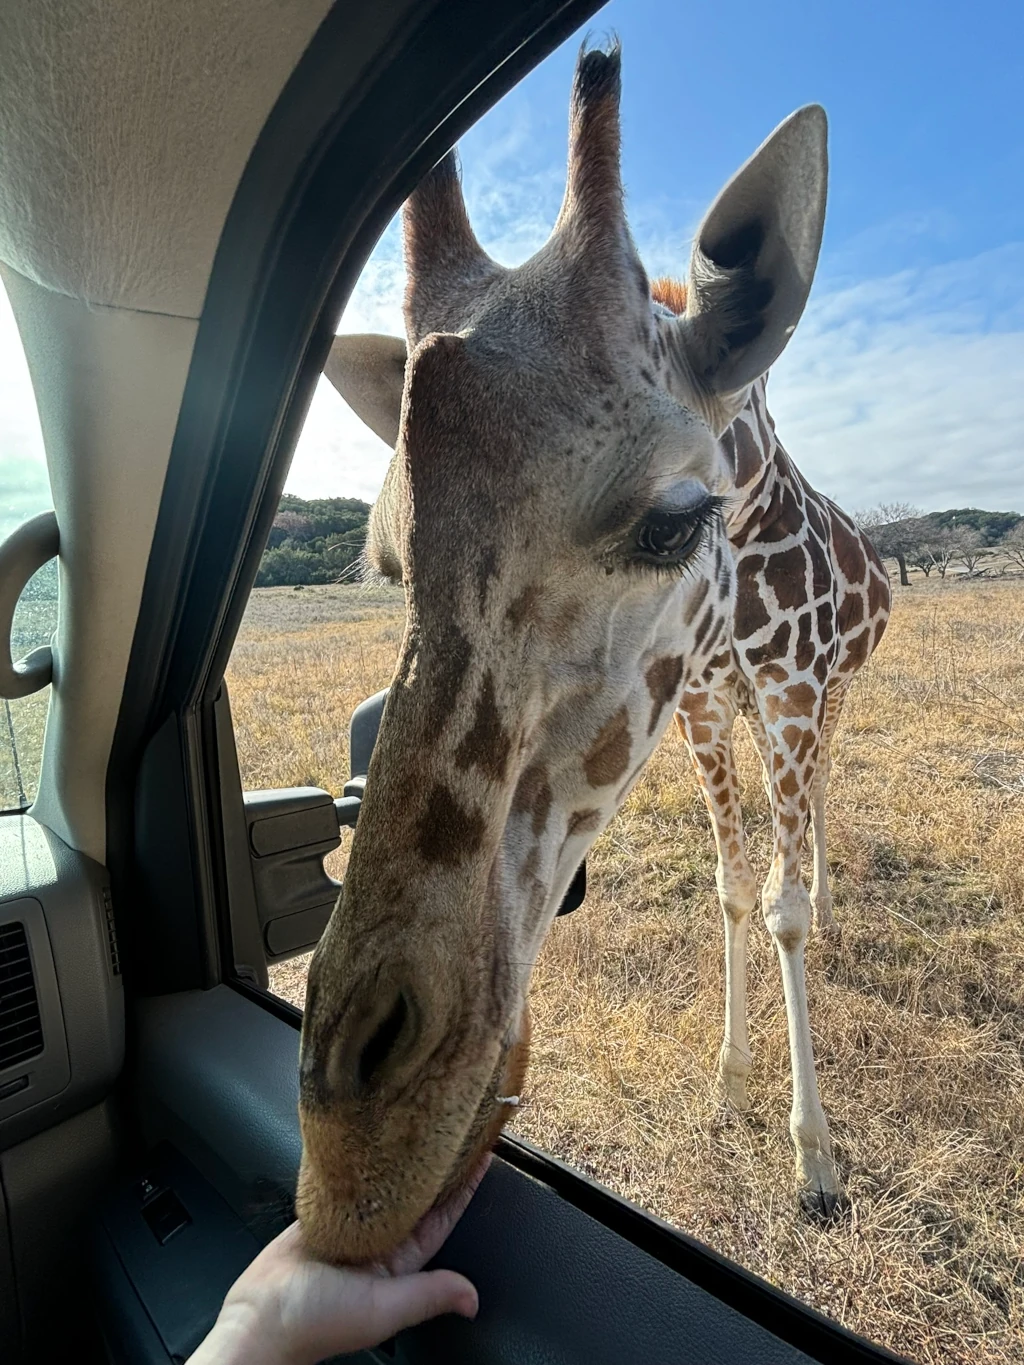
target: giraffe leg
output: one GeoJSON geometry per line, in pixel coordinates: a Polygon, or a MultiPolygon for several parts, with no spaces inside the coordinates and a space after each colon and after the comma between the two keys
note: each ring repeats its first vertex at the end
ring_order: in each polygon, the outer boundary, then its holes
{"type": "Polygon", "coordinates": [[[724,1036],[719,1056],[719,1077],[727,1102],[740,1113],[748,1109],[747,1084],[751,1061],[747,1016],[747,945],[750,915],[757,899],[757,886],[745,853],[738,785],[731,738],[735,712],[730,703],[705,693],[684,693],[676,714],[677,725],[684,736],[711,819],[717,850],[716,884],[724,918],[726,991],[724,1036]]]}
{"type": "MultiPolygon", "coordinates": [[[[762,893],[762,912],[778,953],[786,1004],[793,1090],[790,1130],[796,1151],[796,1175],[801,1208],[815,1216],[827,1218],[835,1214],[840,1192],[827,1121],[819,1096],[810,1029],[805,976],[804,946],[812,919],[811,899],[801,877],[801,858],[817,756],[817,726],[813,717],[807,714],[798,720],[788,715],[764,724],[772,747],[773,860],[762,893]]],[[[813,713],[818,716],[824,708],[816,706],[813,713]]]]}
{"type": "Polygon", "coordinates": [[[811,814],[813,857],[813,876],[810,896],[813,908],[813,927],[816,932],[825,936],[833,937],[839,934],[839,926],[834,914],[833,900],[829,886],[826,847],[825,806],[825,795],[829,772],[826,760],[826,766],[815,781],[811,795],[811,814]]]}
{"type": "Polygon", "coordinates": [[[768,736],[760,717],[756,712],[745,712],[743,718],[748,732],[760,759],[762,783],[770,808],[772,801],[772,785],[771,781],[772,751],[768,736]]]}
{"type": "Polygon", "coordinates": [[[831,741],[837,725],[847,689],[846,685],[833,683],[828,690],[826,715],[819,743],[818,759],[811,792],[811,820],[813,851],[813,872],[811,892],[813,911],[813,925],[816,932],[829,937],[839,935],[839,926],[833,911],[833,901],[829,885],[826,844],[825,794],[831,771],[831,741]]]}

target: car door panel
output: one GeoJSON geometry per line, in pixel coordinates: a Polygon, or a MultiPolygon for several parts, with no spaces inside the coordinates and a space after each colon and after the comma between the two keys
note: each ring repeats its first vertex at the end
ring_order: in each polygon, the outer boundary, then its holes
{"type": "MultiPolygon", "coordinates": [[[[881,1359],[871,1348],[734,1267],[731,1286],[722,1276],[723,1262],[699,1244],[658,1223],[663,1238],[711,1283],[716,1275],[727,1293],[772,1306],[785,1335],[803,1334],[814,1351],[810,1355],[703,1286],[563,1197],[555,1182],[570,1176],[611,1206],[628,1213],[632,1207],[522,1144],[505,1141],[481,1189],[435,1263],[465,1272],[479,1288],[483,1309],[475,1325],[447,1318],[403,1335],[391,1358],[411,1363],[450,1359],[477,1365],[620,1365],[626,1361],[671,1363],[688,1357],[711,1365],[745,1359],[772,1365],[795,1365],[817,1358],[831,1361],[881,1359]]],[[[301,1149],[298,1118],[298,1012],[279,1002],[273,1012],[252,992],[223,985],[207,992],[181,993],[140,1003],[137,1019],[140,1118],[148,1143],[170,1142],[209,1180],[256,1239],[263,1243],[289,1223],[301,1149]]]]}

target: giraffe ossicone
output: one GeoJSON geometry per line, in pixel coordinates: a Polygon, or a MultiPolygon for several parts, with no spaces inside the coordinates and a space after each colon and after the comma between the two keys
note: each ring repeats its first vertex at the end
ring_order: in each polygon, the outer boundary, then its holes
{"type": "MultiPolygon", "coordinates": [[[[854,596],[866,622],[882,581],[870,557],[860,588],[847,573],[820,672],[827,597],[857,538],[843,516],[812,496],[777,446],[763,404],[763,379],[797,325],[811,287],[824,222],[827,170],[825,113],[812,105],[787,118],[723,190],[695,235],[686,288],[659,286],[657,303],[627,227],[619,169],[619,50],[583,52],[572,91],[566,194],[549,242],[521,267],[502,268],[475,241],[450,154],[425,178],[404,208],[406,338],[338,336],[325,371],[353,409],[396,450],[370,521],[367,554],[373,570],[406,586],[407,623],[374,754],[343,890],[311,964],[302,1037],[299,1108],[304,1142],[297,1206],[310,1248],[329,1260],[377,1260],[405,1238],[430,1208],[457,1195],[515,1106],[528,1065],[530,973],[545,935],[585,852],[622,804],[673,715],[680,715],[715,821],[730,978],[722,1074],[739,1104],[749,1055],[744,1004],[746,927],[756,891],[731,803],[730,714],[758,714],[781,854],[773,863],[763,902],[782,962],[794,1069],[794,1128],[801,1190],[827,1203],[839,1191],[813,1072],[801,953],[808,915],[799,861],[832,694],[878,637],[854,635],[854,596]],[[811,549],[799,519],[829,518],[811,549]]],[[[828,891],[816,868],[815,892],[823,915],[828,891]]]]}

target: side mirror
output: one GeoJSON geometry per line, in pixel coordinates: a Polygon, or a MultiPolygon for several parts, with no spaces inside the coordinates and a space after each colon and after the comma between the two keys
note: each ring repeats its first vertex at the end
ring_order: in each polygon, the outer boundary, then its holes
{"type": "MultiPolygon", "coordinates": [[[[366,777],[378,732],[388,689],[384,689],[361,703],[353,712],[350,722],[350,777],[344,788],[342,796],[335,801],[339,825],[353,827],[357,824],[360,805],[365,791],[366,777]]],[[[558,912],[559,917],[570,913],[581,905],[586,896],[586,866],[584,861],[578,869],[558,912]]]]}

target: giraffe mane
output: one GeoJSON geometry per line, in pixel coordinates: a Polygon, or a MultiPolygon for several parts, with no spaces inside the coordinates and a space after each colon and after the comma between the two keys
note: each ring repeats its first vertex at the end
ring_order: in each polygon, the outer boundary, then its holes
{"type": "Polygon", "coordinates": [[[663,276],[651,281],[651,294],[654,301],[668,308],[677,315],[681,315],[686,311],[687,287],[685,283],[667,276],[663,276]]]}

